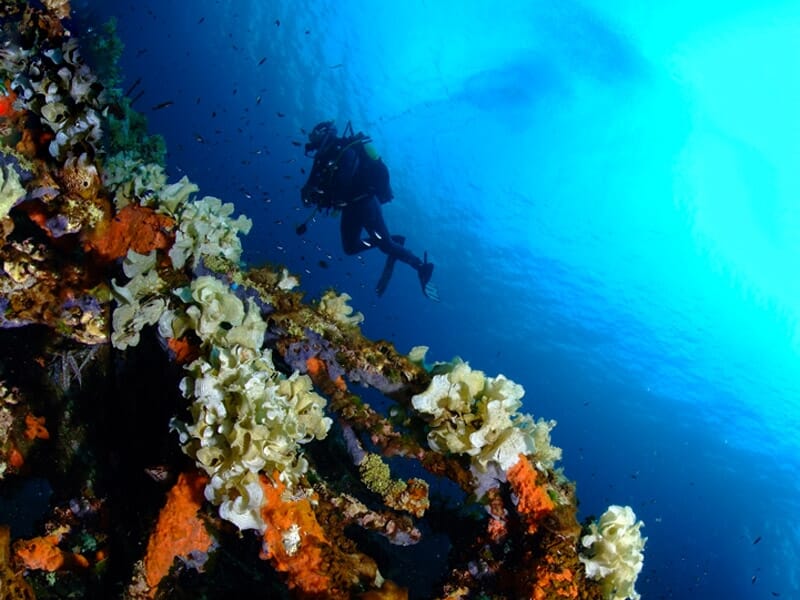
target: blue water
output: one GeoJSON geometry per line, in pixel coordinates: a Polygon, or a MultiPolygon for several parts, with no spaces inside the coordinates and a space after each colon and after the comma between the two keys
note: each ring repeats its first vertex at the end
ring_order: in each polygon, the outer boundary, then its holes
{"type": "Polygon", "coordinates": [[[428,344],[430,360],[448,360],[457,355],[490,374],[502,373],[526,387],[526,411],[559,421],[552,440],[564,450],[563,469],[577,484],[582,516],[601,513],[610,503],[631,505],[646,525],[645,565],[637,586],[644,598],[800,598],[800,326],[800,235],[800,79],[796,67],[800,14],[798,3],[757,0],[653,3],[548,1],[468,2],[409,0],[404,2],[207,0],[126,0],[72,5],[99,23],[113,13],[126,48],[122,61],[126,88],[141,76],[139,108],[168,143],[170,180],[186,174],[206,193],[233,202],[255,222],[244,242],[247,263],[279,262],[300,275],[309,300],[332,285],[353,295],[352,305],[365,314],[364,334],[393,341],[400,351],[428,344]],[[369,133],[390,168],[396,199],[384,209],[391,231],[404,234],[411,250],[430,253],[442,302],[425,300],[413,272],[399,264],[386,296],[378,299],[373,292],[384,258],[376,253],[347,258],[340,249],[336,219],[318,217],[301,238],[293,229],[308,216],[297,194],[310,164],[299,145],[316,122],[327,118],[369,133]]]}

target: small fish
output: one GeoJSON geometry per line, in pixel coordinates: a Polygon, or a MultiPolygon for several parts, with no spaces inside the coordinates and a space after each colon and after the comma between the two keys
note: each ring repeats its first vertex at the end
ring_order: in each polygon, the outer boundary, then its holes
{"type": "Polygon", "coordinates": [[[262,98],[259,94],[256,99],[256,103],[257,105],[261,103],[262,98]]]}
{"type": "Polygon", "coordinates": [[[300,147],[302,146],[302,142],[297,141],[292,139],[291,144],[296,147],[300,147]]]}
{"type": "Polygon", "coordinates": [[[279,19],[276,19],[275,22],[276,27],[279,27],[281,23],[279,19]]]}
{"type": "Polygon", "coordinates": [[[204,16],[202,17],[198,20],[197,24],[200,24],[204,22],[205,18],[204,16]]]}
{"type": "Polygon", "coordinates": [[[752,543],[755,545],[759,543],[762,539],[762,537],[761,536],[757,536],[752,543]]]}
{"type": "Polygon", "coordinates": [[[266,57],[263,57],[259,60],[258,65],[259,66],[260,66],[264,64],[267,59],[266,57]]]}
{"type": "Polygon", "coordinates": [[[135,97],[131,99],[131,105],[132,105],[139,99],[144,95],[145,91],[143,90],[141,90],[135,97]]]}
{"type": "Polygon", "coordinates": [[[276,112],[276,115],[280,118],[286,117],[285,116],[285,114],[281,112],[276,112]]]}
{"type": "Polygon", "coordinates": [[[195,134],[195,138],[196,142],[201,143],[201,144],[206,142],[205,141],[203,137],[199,134],[195,134]]]}
{"type": "Polygon", "coordinates": [[[136,56],[137,58],[141,56],[148,51],[147,50],[146,48],[142,48],[138,50],[136,56]]]}
{"type": "Polygon", "coordinates": [[[155,105],[150,110],[155,111],[163,109],[168,107],[174,104],[174,102],[170,100],[168,100],[155,105]]]}
{"type": "Polygon", "coordinates": [[[326,269],[330,266],[329,265],[325,260],[319,260],[318,265],[322,268],[326,269]]]}
{"type": "Polygon", "coordinates": [[[755,575],[753,575],[751,579],[751,584],[755,584],[757,580],[757,576],[755,575]]]}
{"type": "Polygon", "coordinates": [[[235,87],[232,91],[232,95],[236,95],[238,91],[237,87],[236,89],[235,87]]]}
{"type": "Polygon", "coordinates": [[[305,35],[309,35],[311,33],[310,30],[305,30],[305,35]]]}
{"type": "Polygon", "coordinates": [[[130,95],[134,90],[141,82],[142,78],[140,77],[136,79],[136,80],[125,93],[126,96],[130,96],[130,95]]]}
{"type": "Polygon", "coordinates": [[[343,63],[338,63],[329,67],[331,69],[336,69],[341,68],[344,66],[343,63]]]}
{"type": "Polygon", "coordinates": [[[212,111],[211,116],[213,118],[215,118],[217,115],[216,111],[212,111]]]}

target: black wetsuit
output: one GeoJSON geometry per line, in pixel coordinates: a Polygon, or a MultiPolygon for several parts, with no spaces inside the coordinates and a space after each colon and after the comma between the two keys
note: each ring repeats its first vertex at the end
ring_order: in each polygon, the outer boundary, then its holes
{"type": "MultiPolygon", "coordinates": [[[[351,255],[376,247],[388,256],[406,263],[418,270],[424,262],[403,246],[404,238],[390,235],[382,214],[381,204],[393,199],[388,180],[388,172],[382,162],[366,157],[360,144],[355,144],[337,152],[337,168],[332,178],[330,188],[327,193],[333,198],[332,205],[340,207],[341,212],[340,231],[343,250],[346,254],[351,255]],[[363,239],[361,235],[362,230],[366,232],[367,237],[363,239]]],[[[342,140],[335,140],[335,147],[341,147],[342,140]]],[[[327,156],[322,160],[330,160],[327,156]]]]}
{"type": "MultiPolygon", "coordinates": [[[[318,209],[341,210],[340,233],[344,252],[349,255],[378,247],[386,256],[386,262],[376,288],[377,295],[382,295],[388,286],[396,261],[404,262],[416,270],[425,296],[438,302],[438,294],[435,287],[430,282],[434,265],[427,261],[427,252],[423,260],[404,247],[405,237],[390,234],[383,218],[381,205],[391,200],[393,196],[391,189],[388,170],[380,158],[371,154],[365,147],[366,137],[359,134],[348,138],[334,138],[317,151],[309,178],[301,191],[301,198],[306,206],[315,205],[318,209]],[[362,231],[366,232],[366,238],[362,237],[362,231]]],[[[297,230],[301,235],[305,230],[304,225],[297,230]]]]}

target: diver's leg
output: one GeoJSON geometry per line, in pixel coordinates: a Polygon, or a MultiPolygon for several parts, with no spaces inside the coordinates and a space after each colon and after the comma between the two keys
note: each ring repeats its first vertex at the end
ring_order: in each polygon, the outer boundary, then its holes
{"type": "Polygon", "coordinates": [[[379,202],[375,196],[363,201],[364,226],[369,236],[367,243],[375,244],[384,253],[388,256],[406,263],[417,270],[423,264],[422,260],[407,249],[402,244],[395,241],[395,236],[390,235],[382,214],[379,202]]]}
{"type": "Polygon", "coordinates": [[[435,265],[427,261],[427,252],[423,261],[403,246],[405,239],[400,236],[391,236],[385,223],[378,200],[374,197],[365,202],[365,228],[370,237],[370,241],[379,247],[387,256],[386,265],[377,289],[380,296],[385,290],[392,272],[394,261],[399,260],[408,264],[417,271],[424,295],[436,301],[439,299],[436,289],[430,282],[435,265]],[[402,239],[402,243],[398,243],[398,237],[402,239]]]}
{"type": "Polygon", "coordinates": [[[358,203],[354,205],[345,207],[342,210],[340,220],[340,235],[343,249],[346,254],[351,255],[376,247],[367,241],[361,239],[361,231],[364,226],[365,219],[363,203],[358,203]]]}

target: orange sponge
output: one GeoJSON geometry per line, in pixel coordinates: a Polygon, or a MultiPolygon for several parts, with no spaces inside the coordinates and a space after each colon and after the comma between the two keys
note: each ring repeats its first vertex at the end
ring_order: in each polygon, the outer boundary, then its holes
{"type": "Polygon", "coordinates": [[[130,204],[119,211],[110,221],[96,227],[85,239],[85,246],[87,250],[94,251],[101,260],[110,261],[126,256],[128,250],[132,249],[141,254],[146,254],[155,249],[165,249],[171,246],[173,238],[172,230],[175,224],[173,219],[165,215],[157,213],[151,208],[130,204]]]}
{"type": "Polygon", "coordinates": [[[555,504],[548,494],[546,485],[537,485],[537,472],[526,456],[520,455],[518,462],[508,470],[507,477],[513,491],[517,497],[517,510],[527,524],[529,533],[535,533],[541,519],[555,509],[555,504]]]}
{"type": "Polygon", "coordinates": [[[310,502],[307,498],[287,501],[282,498],[286,488],[275,473],[275,485],[262,476],[261,485],[264,492],[264,503],[262,509],[262,516],[267,526],[264,535],[264,547],[260,558],[271,560],[275,569],[288,575],[287,586],[303,594],[322,594],[331,587],[331,580],[327,573],[323,556],[323,548],[328,545],[324,532],[317,520],[310,502]]]}
{"type": "Polygon", "coordinates": [[[150,537],[144,562],[145,576],[152,598],[159,583],[168,573],[176,557],[187,558],[192,551],[204,553],[209,551],[214,541],[198,514],[204,500],[204,487],[208,481],[207,477],[199,473],[183,473],[168,494],[166,503],[160,512],[155,528],[150,537]]]}

